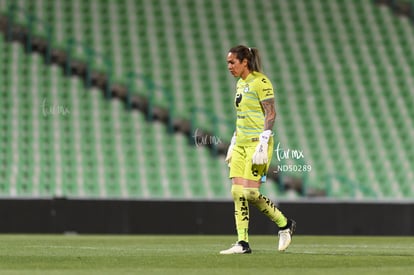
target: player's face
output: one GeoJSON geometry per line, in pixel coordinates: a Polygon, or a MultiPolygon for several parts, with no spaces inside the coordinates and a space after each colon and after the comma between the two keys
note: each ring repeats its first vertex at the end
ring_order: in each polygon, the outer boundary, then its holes
{"type": "Polygon", "coordinates": [[[247,60],[245,58],[241,63],[239,59],[238,60],[235,53],[233,53],[229,52],[227,58],[227,65],[230,72],[234,77],[240,77],[244,78],[247,76],[248,72],[247,64],[247,60]]]}

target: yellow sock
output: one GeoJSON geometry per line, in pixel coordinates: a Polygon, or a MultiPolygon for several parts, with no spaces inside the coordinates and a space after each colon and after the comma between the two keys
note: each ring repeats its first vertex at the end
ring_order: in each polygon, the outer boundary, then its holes
{"type": "Polygon", "coordinates": [[[231,191],[234,201],[235,216],[235,220],[238,237],[238,241],[243,241],[248,242],[248,237],[249,215],[249,210],[248,203],[244,195],[243,186],[234,184],[233,183],[231,191]]]}
{"type": "Polygon", "coordinates": [[[285,227],[287,224],[287,219],[279,209],[275,206],[271,200],[261,194],[258,188],[244,188],[244,195],[248,202],[252,204],[268,217],[274,222],[276,223],[279,228],[285,227]]]}

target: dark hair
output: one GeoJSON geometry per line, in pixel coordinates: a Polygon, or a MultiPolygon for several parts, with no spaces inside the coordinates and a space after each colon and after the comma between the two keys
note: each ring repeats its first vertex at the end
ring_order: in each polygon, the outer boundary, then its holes
{"type": "Polygon", "coordinates": [[[247,65],[249,70],[252,71],[262,72],[262,67],[261,60],[258,49],[256,48],[250,48],[243,45],[239,45],[230,49],[229,52],[236,54],[236,58],[241,62],[245,59],[246,59],[248,64],[247,65]]]}

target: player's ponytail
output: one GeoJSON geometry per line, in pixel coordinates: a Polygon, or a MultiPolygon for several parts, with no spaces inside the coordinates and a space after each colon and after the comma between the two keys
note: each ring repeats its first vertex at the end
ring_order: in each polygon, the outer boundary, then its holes
{"type": "Polygon", "coordinates": [[[249,68],[251,71],[255,71],[260,72],[262,71],[262,67],[261,60],[258,49],[256,48],[249,48],[249,50],[251,54],[251,56],[249,64],[249,68]]]}
{"type": "Polygon", "coordinates": [[[262,72],[262,65],[261,60],[258,49],[256,48],[251,48],[241,45],[239,45],[232,48],[231,48],[229,52],[236,54],[237,59],[241,62],[245,59],[246,59],[248,64],[247,65],[249,70],[252,71],[262,72]]]}

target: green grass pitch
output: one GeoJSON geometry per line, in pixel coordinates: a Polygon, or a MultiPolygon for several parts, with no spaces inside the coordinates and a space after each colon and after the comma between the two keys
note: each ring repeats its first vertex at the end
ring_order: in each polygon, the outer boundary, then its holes
{"type": "Polygon", "coordinates": [[[121,236],[105,235],[0,235],[0,274],[164,274],[210,274],[302,274],[414,274],[414,237],[364,237],[294,236],[292,244],[286,252],[277,252],[277,236],[250,236],[250,243],[254,253],[247,255],[219,255],[219,251],[227,248],[235,241],[234,236],[164,236],[142,235],[121,236]]]}

